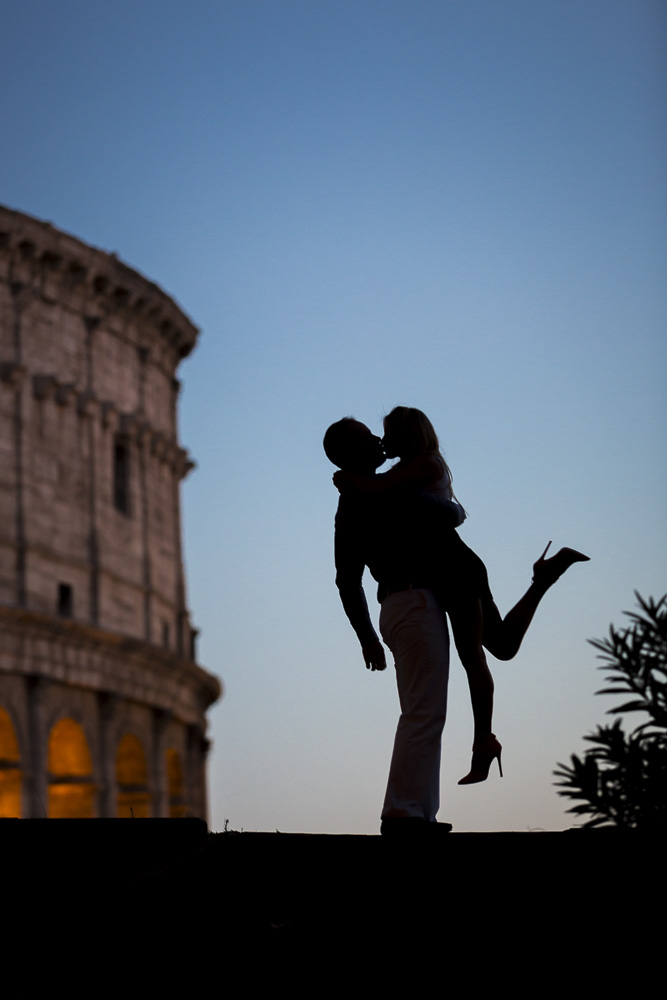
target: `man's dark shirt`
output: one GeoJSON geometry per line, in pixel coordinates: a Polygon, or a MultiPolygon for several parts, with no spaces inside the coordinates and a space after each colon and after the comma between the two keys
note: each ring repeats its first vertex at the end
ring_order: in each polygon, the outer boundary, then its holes
{"type": "Polygon", "coordinates": [[[378,586],[378,601],[382,601],[389,592],[410,587],[434,588],[444,572],[442,561],[446,553],[447,541],[454,529],[454,516],[440,503],[427,501],[411,492],[396,496],[363,494],[350,489],[340,496],[335,522],[335,550],[336,582],[344,609],[363,648],[378,639],[370,619],[362,582],[364,567],[368,567],[378,586]]]}

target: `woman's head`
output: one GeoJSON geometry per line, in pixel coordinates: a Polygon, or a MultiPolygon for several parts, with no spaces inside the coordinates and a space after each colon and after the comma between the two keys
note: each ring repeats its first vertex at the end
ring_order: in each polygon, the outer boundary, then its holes
{"type": "Polygon", "coordinates": [[[398,457],[402,459],[413,458],[419,455],[439,453],[439,442],[435,431],[430,421],[423,412],[418,409],[404,406],[397,406],[384,419],[384,435],[383,442],[385,453],[388,458],[398,457]]]}

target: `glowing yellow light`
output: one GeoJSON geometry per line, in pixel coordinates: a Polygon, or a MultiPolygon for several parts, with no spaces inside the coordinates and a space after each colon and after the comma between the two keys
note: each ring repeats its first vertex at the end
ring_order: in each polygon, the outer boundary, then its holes
{"type": "Polygon", "coordinates": [[[0,818],[21,817],[21,785],[20,754],[15,730],[10,717],[6,710],[0,706],[0,818]]]}
{"type": "Polygon", "coordinates": [[[94,809],[95,787],[93,783],[92,764],[91,756],[85,734],[81,725],[71,719],[61,719],[53,726],[49,738],[48,754],[49,792],[48,814],[50,818],[94,818],[94,809]]]}
{"type": "Polygon", "coordinates": [[[118,788],[118,797],[117,814],[119,818],[148,818],[151,814],[146,758],[141,742],[134,734],[125,734],[119,743],[116,756],[116,777],[118,788]]]}

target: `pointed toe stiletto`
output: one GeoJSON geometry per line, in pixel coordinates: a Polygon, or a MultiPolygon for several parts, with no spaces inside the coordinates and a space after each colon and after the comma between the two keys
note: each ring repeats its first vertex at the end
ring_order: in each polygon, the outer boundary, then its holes
{"type": "Polygon", "coordinates": [[[481,782],[487,779],[490,767],[495,758],[498,762],[500,777],[503,776],[501,761],[502,746],[493,733],[488,738],[481,743],[473,744],[471,768],[470,772],[459,781],[458,785],[464,785],[481,782]]]}
{"type": "Polygon", "coordinates": [[[561,548],[557,554],[549,559],[544,559],[551,544],[550,540],[543,553],[533,566],[533,582],[548,588],[573,564],[580,561],[589,561],[589,557],[569,547],[561,548]]]}

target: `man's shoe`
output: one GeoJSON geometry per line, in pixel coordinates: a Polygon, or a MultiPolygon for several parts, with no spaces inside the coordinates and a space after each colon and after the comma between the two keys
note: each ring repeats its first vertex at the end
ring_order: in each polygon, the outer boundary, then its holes
{"type": "Polygon", "coordinates": [[[403,818],[387,817],[381,820],[381,835],[385,837],[402,838],[416,838],[421,839],[425,837],[439,836],[452,831],[452,824],[448,823],[429,822],[419,817],[407,817],[403,818]]]}
{"type": "Polygon", "coordinates": [[[430,836],[434,836],[438,837],[444,834],[452,832],[453,827],[451,823],[433,821],[426,824],[428,828],[427,833],[430,836]]]}

